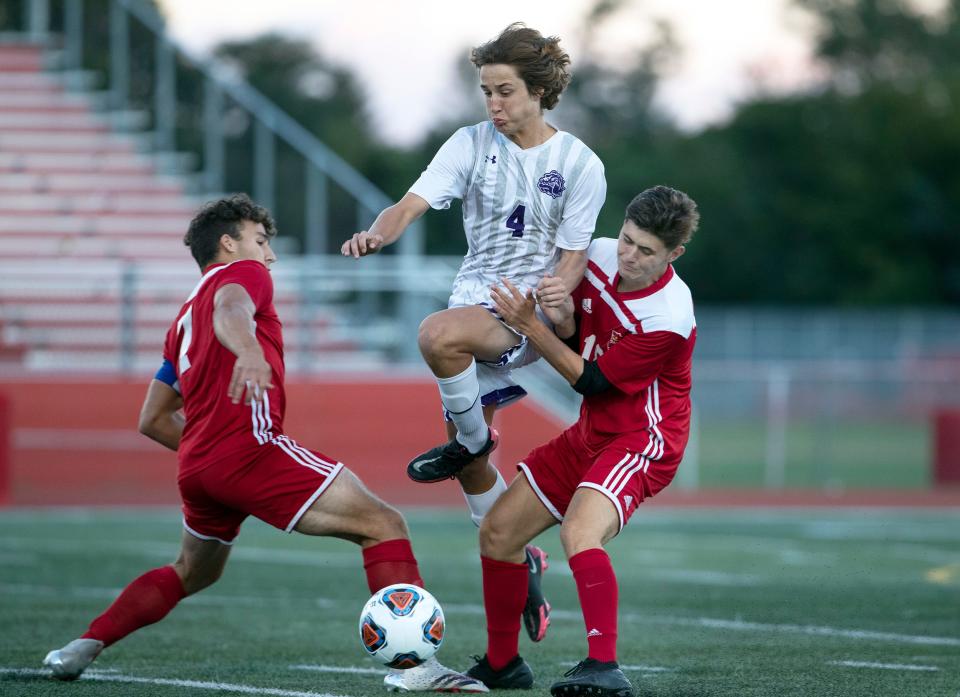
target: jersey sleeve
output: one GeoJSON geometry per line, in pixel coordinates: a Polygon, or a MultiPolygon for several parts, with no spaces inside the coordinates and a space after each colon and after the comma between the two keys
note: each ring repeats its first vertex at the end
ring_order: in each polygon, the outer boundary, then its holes
{"type": "Polygon", "coordinates": [[[268,270],[261,262],[250,260],[235,262],[212,279],[215,284],[213,291],[229,284],[237,284],[242,286],[251,298],[257,310],[264,310],[272,304],[273,298],[273,282],[268,270]]]}
{"type": "Polygon", "coordinates": [[[427,168],[408,191],[424,199],[434,209],[449,209],[452,199],[462,199],[466,191],[475,158],[473,141],[466,128],[460,128],[441,147],[427,168]]]}
{"type": "Polygon", "coordinates": [[[170,360],[165,358],[153,378],[168,385],[180,395],[180,389],[179,380],[177,376],[173,365],[170,360]]]}
{"type": "Polygon", "coordinates": [[[643,334],[631,334],[625,337],[597,359],[597,364],[604,376],[616,387],[627,394],[634,394],[646,388],[658,377],[669,358],[682,347],[684,340],[681,335],[668,331],[657,331],[643,334]]]}
{"type": "Polygon", "coordinates": [[[595,229],[598,216],[606,197],[607,188],[603,165],[599,159],[594,155],[580,176],[564,206],[563,215],[557,232],[556,243],[559,248],[569,250],[582,250],[588,247],[595,229]]]}

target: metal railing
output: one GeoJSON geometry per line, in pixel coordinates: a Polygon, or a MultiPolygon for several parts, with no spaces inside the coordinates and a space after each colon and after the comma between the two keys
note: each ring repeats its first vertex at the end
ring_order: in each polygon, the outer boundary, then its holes
{"type": "MultiPolygon", "coordinates": [[[[356,229],[366,228],[380,211],[393,203],[392,199],[264,95],[217,60],[191,55],[167,34],[164,22],[152,5],[139,0],[110,0],[108,24],[109,63],[108,104],[112,110],[123,111],[131,109],[131,21],[146,29],[154,42],[152,77],[154,87],[151,113],[153,150],[163,154],[177,151],[177,74],[187,64],[202,76],[202,175],[199,180],[200,192],[210,195],[223,193],[226,167],[224,117],[227,108],[241,108],[252,121],[254,143],[252,150],[254,180],[251,187],[253,198],[273,211],[278,187],[290,192],[298,185],[303,187],[304,205],[303,251],[308,254],[324,254],[330,251],[328,186],[332,181],[354,200],[356,229]],[[276,147],[279,140],[287,145],[303,160],[302,178],[295,182],[278,182],[276,147]]],[[[76,71],[85,68],[84,0],[62,0],[63,67],[76,71]]],[[[51,29],[51,0],[23,0],[27,35],[37,42],[49,39],[51,29]]],[[[419,256],[424,251],[423,224],[416,222],[395,245],[398,254],[419,256]]]]}
{"type": "MultiPolygon", "coordinates": [[[[949,318],[938,312],[877,311],[844,341],[846,346],[867,346],[871,337],[894,326],[914,328],[897,342],[902,351],[890,354],[815,358],[801,346],[790,347],[795,357],[736,355],[724,351],[747,340],[730,343],[731,334],[743,331],[750,314],[740,309],[702,307],[697,310],[701,327],[694,359],[693,392],[694,415],[689,446],[676,483],[678,487],[752,486],[828,488],[883,485],[916,488],[929,484],[933,417],[942,410],[960,409],[960,337],[953,336],[953,353],[942,348],[949,339],[924,328],[950,325],[949,318]]],[[[32,371],[148,375],[157,367],[164,333],[197,279],[197,269],[185,258],[182,264],[112,260],[0,261],[0,345],[32,347],[23,362],[7,366],[18,375],[32,371]]],[[[413,299],[422,315],[444,307],[459,258],[429,257],[412,276],[390,257],[376,256],[358,261],[337,256],[284,258],[274,266],[275,298],[285,329],[287,366],[291,375],[364,370],[429,374],[416,352],[418,322],[406,319],[400,307],[413,299]]],[[[516,380],[563,423],[574,422],[580,399],[548,364],[541,361],[517,371],[516,380]]],[[[749,324],[763,326],[769,347],[803,341],[796,310],[781,309],[776,323],[773,309],[757,313],[749,324]]],[[[843,318],[843,312],[803,310],[817,326],[830,326],[843,318]]]]}

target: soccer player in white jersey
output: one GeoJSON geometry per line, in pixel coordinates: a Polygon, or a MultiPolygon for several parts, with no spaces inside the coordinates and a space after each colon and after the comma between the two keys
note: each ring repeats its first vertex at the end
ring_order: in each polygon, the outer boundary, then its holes
{"type": "Polygon", "coordinates": [[[697,334],[691,292],[671,266],[682,254],[700,219],[696,205],[685,193],[660,185],[640,194],[629,204],[618,239],[595,239],[590,246],[586,277],[560,308],[543,308],[554,323],[553,332],[535,318],[535,297],[506,281],[491,290],[495,307],[505,321],[524,334],[547,361],[584,397],[579,420],[553,440],[535,449],[517,466],[521,473],[483,519],[479,537],[488,634],[487,653],[466,673],[491,688],[530,688],[534,674],[518,653],[519,613],[527,594],[525,544],[546,529],[560,523],[560,537],[576,584],[584,621],[588,655],[549,689],[555,697],[632,697],[633,689],[616,662],[618,583],[604,546],[619,533],[643,500],[658,493],[673,479],[688,440],[690,417],[691,361],[697,334]]]}
{"type": "MultiPolygon", "coordinates": [[[[493,40],[474,49],[470,58],[477,69],[490,120],[457,130],[440,149],[429,166],[400,201],[382,212],[368,231],[359,232],[341,246],[343,255],[357,257],[370,254],[393,242],[429,208],[447,209],[453,199],[461,199],[468,250],[453,286],[448,308],[427,317],[420,326],[418,346],[438,381],[450,441],[412,459],[407,474],[417,482],[434,482],[456,477],[460,482],[477,525],[507,485],[486,456],[497,446],[498,434],[490,427],[495,409],[523,396],[525,391],[510,379],[510,371],[539,358],[524,336],[507,327],[490,307],[489,286],[504,277],[523,290],[538,289],[540,302],[546,306],[560,304],[580,282],[586,265],[586,252],[607,190],[602,164],[595,154],[573,135],[559,130],[545,120],[544,112],[554,107],[569,81],[569,58],[556,37],[545,37],[533,29],[514,23],[493,40]],[[562,282],[543,287],[545,276],[557,276],[562,282]]],[[[523,617],[532,640],[541,640],[548,624],[549,607],[539,594],[538,578],[546,559],[541,550],[528,549],[532,598],[523,617]]]]}

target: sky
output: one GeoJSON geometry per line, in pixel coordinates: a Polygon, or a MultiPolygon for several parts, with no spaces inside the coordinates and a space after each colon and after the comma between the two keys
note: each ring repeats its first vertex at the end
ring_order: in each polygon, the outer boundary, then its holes
{"type": "MultiPolygon", "coordinates": [[[[459,113],[461,105],[448,96],[459,93],[456,65],[468,63],[468,49],[494,37],[508,24],[520,20],[546,34],[557,35],[572,57],[574,80],[585,16],[594,2],[587,0],[489,0],[481,5],[450,0],[409,0],[403,3],[384,0],[281,0],[246,2],[232,0],[159,0],[174,38],[191,53],[205,56],[219,41],[248,38],[273,30],[312,40],[323,56],[354,71],[368,95],[374,124],[384,141],[397,145],[410,145],[444,117],[459,113]]],[[[670,19],[683,53],[663,83],[656,102],[682,127],[691,131],[723,120],[758,81],[770,91],[789,91],[810,83],[818,75],[810,55],[809,22],[785,0],[728,0],[724,3],[701,0],[626,0],[616,17],[598,28],[600,54],[611,62],[649,41],[654,19],[670,19]]]]}

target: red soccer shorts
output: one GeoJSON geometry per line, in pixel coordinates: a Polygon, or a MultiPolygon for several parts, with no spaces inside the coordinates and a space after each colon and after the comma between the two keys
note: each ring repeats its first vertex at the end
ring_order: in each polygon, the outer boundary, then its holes
{"type": "Polygon", "coordinates": [[[562,521],[573,495],[578,488],[591,488],[605,495],[617,510],[621,530],[641,502],[661,490],[671,480],[676,469],[676,464],[649,460],[627,445],[614,442],[600,450],[593,451],[583,442],[577,423],[551,441],[534,449],[517,467],[523,472],[538,498],[557,520],[562,521]]]}
{"type": "Polygon", "coordinates": [[[226,544],[232,544],[244,519],[252,515],[277,528],[291,532],[299,520],[341,471],[343,465],[321,453],[304,448],[286,436],[278,436],[271,443],[258,447],[254,457],[242,465],[231,459],[221,461],[181,478],[178,482],[183,503],[184,526],[195,538],[216,540],[226,544]]]}

